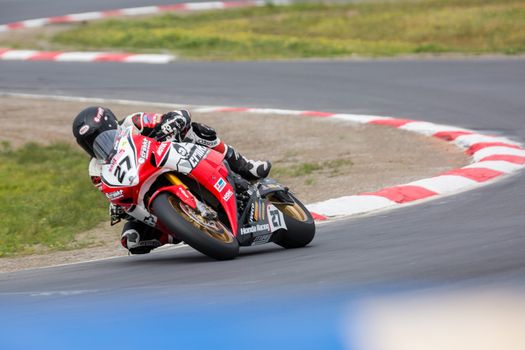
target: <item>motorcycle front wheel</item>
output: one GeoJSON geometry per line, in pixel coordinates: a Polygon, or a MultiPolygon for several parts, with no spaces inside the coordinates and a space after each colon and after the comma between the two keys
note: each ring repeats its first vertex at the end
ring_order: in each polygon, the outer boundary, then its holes
{"type": "Polygon", "coordinates": [[[158,195],[154,200],[151,207],[154,213],[170,232],[172,232],[187,244],[198,251],[208,256],[218,260],[228,260],[233,259],[239,254],[239,245],[236,237],[232,234],[230,229],[217,219],[212,220],[204,218],[199,213],[188,206],[173,194],[165,192],[158,195]]]}
{"type": "Polygon", "coordinates": [[[274,242],[285,248],[299,248],[308,245],[313,239],[315,235],[315,222],[307,208],[294,196],[289,193],[289,196],[294,200],[294,204],[283,203],[273,196],[269,198],[271,203],[279,209],[283,214],[287,229],[288,230],[282,232],[280,238],[274,242]]]}

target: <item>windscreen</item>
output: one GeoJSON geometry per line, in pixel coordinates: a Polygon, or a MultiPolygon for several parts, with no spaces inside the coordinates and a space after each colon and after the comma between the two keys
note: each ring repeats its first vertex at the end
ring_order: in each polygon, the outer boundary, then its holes
{"type": "Polygon", "coordinates": [[[103,132],[96,137],[94,141],[93,148],[94,153],[97,159],[106,162],[113,156],[116,150],[115,141],[118,135],[118,131],[116,130],[108,130],[103,132]]]}

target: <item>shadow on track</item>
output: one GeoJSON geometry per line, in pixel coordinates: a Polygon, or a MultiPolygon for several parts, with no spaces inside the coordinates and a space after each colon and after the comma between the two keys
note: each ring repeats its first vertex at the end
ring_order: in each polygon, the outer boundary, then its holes
{"type": "MultiPolygon", "coordinates": [[[[206,256],[189,247],[182,252],[178,250],[169,250],[142,256],[131,256],[130,259],[121,260],[128,264],[150,264],[161,265],[178,263],[185,264],[204,264],[209,263],[220,264],[221,262],[206,256]]],[[[272,257],[274,260],[277,254],[281,258],[283,253],[290,257],[292,252],[296,252],[300,250],[305,252],[305,249],[314,248],[316,245],[308,246],[303,248],[290,250],[284,249],[276,245],[267,245],[264,246],[241,249],[238,257],[233,260],[229,260],[229,262],[235,262],[244,258],[259,257],[264,259],[265,256],[272,257]]]]}

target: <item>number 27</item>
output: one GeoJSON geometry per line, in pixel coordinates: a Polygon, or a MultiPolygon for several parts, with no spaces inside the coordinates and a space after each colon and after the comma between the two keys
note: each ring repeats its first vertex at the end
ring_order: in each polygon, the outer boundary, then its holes
{"type": "Polygon", "coordinates": [[[117,177],[118,181],[122,183],[127,172],[130,168],[131,166],[131,162],[129,156],[126,156],[119,162],[117,167],[116,167],[113,175],[117,177]],[[123,169],[123,164],[126,163],[126,167],[127,169],[128,170],[123,169]]]}

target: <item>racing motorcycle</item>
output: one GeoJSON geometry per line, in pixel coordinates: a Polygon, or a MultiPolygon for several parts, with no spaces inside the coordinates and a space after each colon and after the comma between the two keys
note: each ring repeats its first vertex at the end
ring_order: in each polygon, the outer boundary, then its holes
{"type": "Polygon", "coordinates": [[[296,248],[305,246],[311,242],[315,234],[315,223],[309,211],[287,188],[270,178],[250,183],[230,170],[223,154],[193,143],[161,141],[135,134],[130,128],[106,131],[96,138],[94,148],[97,158],[108,160],[102,167],[102,191],[111,202],[125,208],[127,213],[135,218],[174,236],[205,255],[220,260],[233,259],[239,254],[239,246],[251,246],[273,242],[285,248],[296,248]]]}

